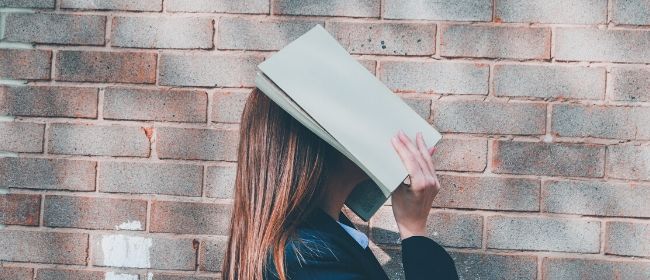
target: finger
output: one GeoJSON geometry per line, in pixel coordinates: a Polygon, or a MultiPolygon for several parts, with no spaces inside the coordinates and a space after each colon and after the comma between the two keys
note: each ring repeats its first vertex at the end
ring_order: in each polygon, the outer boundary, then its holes
{"type": "Polygon", "coordinates": [[[401,141],[397,137],[393,137],[390,141],[397,152],[400,158],[411,177],[411,184],[412,182],[413,176],[416,176],[416,174],[421,174],[421,169],[413,156],[401,141]]]}
{"type": "Polygon", "coordinates": [[[435,151],[436,149],[434,145],[433,147],[429,148],[429,154],[432,155],[433,155],[433,154],[435,151]]]}
{"type": "Polygon", "coordinates": [[[419,133],[416,136],[416,143],[421,154],[424,159],[426,164],[427,164],[428,170],[430,174],[432,173],[434,168],[432,160],[432,157],[428,152],[421,132],[417,132],[419,133]]]}
{"type": "Polygon", "coordinates": [[[414,143],[407,135],[402,132],[399,136],[401,140],[407,148],[413,155],[415,159],[419,165],[422,171],[423,175],[427,175],[426,176],[430,175],[429,167],[427,165],[423,156],[418,149],[414,143]]]}

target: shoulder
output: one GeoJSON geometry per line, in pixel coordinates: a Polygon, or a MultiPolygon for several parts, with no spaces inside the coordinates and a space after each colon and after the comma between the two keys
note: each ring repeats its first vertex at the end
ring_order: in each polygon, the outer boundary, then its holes
{"type": "MultiPolygon", "coordinates": [[[[326,268],[341,268],[349,266],[352,270],[353,261],[349,253],[341,245],[339,241],[335,237],[321,231],[310,228],[298,228],[293,236],[287,242],[284,249],[285,257],[285,268],[288,275],[294,275],[315,269],[326,268]]],[[[268,277],[264,279],[278,279],[270,276],[276,274],[275,266],[270,260],[267,272],[268,277]]]]}

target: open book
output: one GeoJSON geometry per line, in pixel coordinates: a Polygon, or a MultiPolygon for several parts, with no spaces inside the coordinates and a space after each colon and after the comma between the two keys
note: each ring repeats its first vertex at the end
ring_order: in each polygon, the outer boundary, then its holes
{"type": "Polygon", "coordinates": [[[394,190],[406,179],[408,172],[390,140],[401,129],[413,140],[418,131],[422,131],[424,141],[429,147],[435,145],[442,136],[432,126],[348,53],[321,25],[317,25],[258,65],[255,80],[256,86],[266,95],[301,123],[360,167],[371,178],[356,186],[345,204],[357,215],[366,222],[384,204],[394,190]]]}

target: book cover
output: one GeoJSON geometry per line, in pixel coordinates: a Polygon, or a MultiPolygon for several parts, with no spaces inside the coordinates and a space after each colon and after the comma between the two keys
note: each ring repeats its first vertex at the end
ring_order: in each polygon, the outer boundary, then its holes
{"type": "Polygon", "coordinates": [[[255,78],[256,86],[292,116],[355,163],[371,178],[357,185],[346,201],[346,205],[363,220],[367,221],[385,202],[406,177],[408,173],[398,154],[393,147],[390,139],[401,129],[414,140],[417,132],[421,132],[427,146],[434,146],[441,138],[440,133],[353,57],[321,25],[317,25],[258,65],[258,72],[255,78]]]}

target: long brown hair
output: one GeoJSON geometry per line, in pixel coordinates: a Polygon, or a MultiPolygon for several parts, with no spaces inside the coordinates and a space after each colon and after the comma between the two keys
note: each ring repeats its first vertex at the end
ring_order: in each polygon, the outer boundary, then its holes
{"type": "Polygon", "coordinates": [[[241,117],[233,209],[230,225],[228,242],[222,268],[222,279],[227,280],[261,280],[267,265],[269,256],[271,257],[279,279],[286,280],[284,268],[285,246],[297,227],[316,206],[323,193],[322,183],[328,161],[338,152],[287,113],[256,87],[247,98],[241,117]]]}

